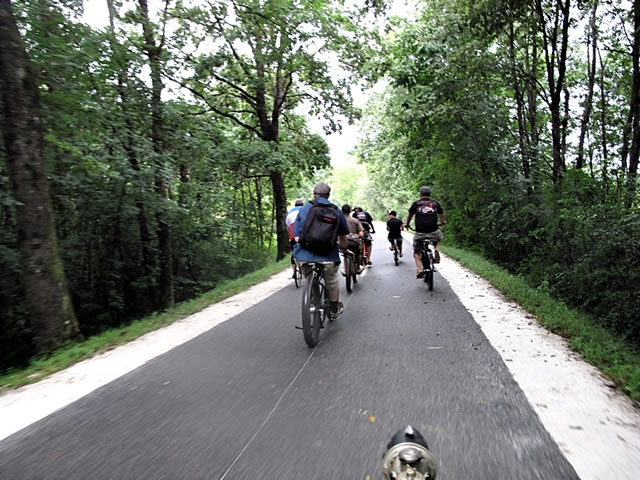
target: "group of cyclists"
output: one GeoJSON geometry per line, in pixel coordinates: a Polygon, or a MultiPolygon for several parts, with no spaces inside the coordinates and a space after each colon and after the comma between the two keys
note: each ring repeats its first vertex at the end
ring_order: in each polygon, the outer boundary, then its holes
{"type": "MultiPolygon", "coordinates": [[[[320,255],[303,248],[298,241],[308,213],[312,206],[311,202],[304,203],[303,198],[298,198],[286,218],[292,250],[291,262],[293,267],[296,261],[303,263],[323,263],[325,284],[328,292],[330,307],[329,318],[336,321],[344,311],[344,306],[339,300],[339,282],[338,271],[340,263],[339,249],[352,252],[357,257],[364,256],[365,262],[357,262],[360,274],[365,265],[371,266],[372,235],[375,231],[372,216],[358,205],[352,207],[347,204],[338,209],[337,242],[328,254],[320,255]]],[[[391,251],[395,246],[402,257],[402,229],[409,228],[411,220],[415,217],[415,234],[413,240],[414,259],[417,267],[416,279],[424,276],[420,251],[423,242],[428,241],[434,244],[435,263],[440,263],[439,244],[444,237],[438,225],[445,225],[447,221],[440,203],[430,198],[431,188],[424,186],[419,189],[420,198],[412,203],[405,223],[397,217],[397,212],[393,210],[388,212],[387,228],[391,251]]],[[[314,185],[313,196],[316,203],[329,205],[330,186],[323,182],[314,185]]]]}

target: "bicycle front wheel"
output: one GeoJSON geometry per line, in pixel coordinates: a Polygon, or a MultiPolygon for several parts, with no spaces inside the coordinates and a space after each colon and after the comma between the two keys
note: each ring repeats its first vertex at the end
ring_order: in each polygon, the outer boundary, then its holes
{"type": "Polygon", "coordinates": [[[307,282],[303,293],[302,302],[302,326],[304,339],[308,346],[312,348],[316,346],[318,342],[321,325],[321,317],[323,310],[323,300],[321,297],[320,284],[315,272],[307,276],[307,282]]]}

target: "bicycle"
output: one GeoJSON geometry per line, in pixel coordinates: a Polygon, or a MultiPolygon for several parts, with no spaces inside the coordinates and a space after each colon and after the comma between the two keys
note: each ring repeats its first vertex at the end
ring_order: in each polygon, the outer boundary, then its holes
{"type": "Polygon", "coordinates": [[[431,246],[433,242],[426,240],[422,240],[421,252],[420,252],[423,268],[424,275],[423,278],[424,282],[428,284],[429,291],[433,291],[434,279],[434,274],[435,268],[434,255],[431,246]]]}
{"type": "Polygon", "coordinates": [[[318,344],[320,333],[320,329],[324,328],[324,323],[330,312],[330,305],[327,290],[324,283],[324,264],[320,262],[314,263],[304,263],[303,265],[310,267],[306,273],[306,285],[303,292],[302,301],[302,327],[304,339],[308,346],[312,348],[318,344]]]}
{"type": "MultiPolygon", "coordinates": [[[[426,239],[424,240],[420,240],[421,244],[420,253],[421,261],[423,269],[423,281],[428,284],[429,291],[433,291],[434,282],[435,260],[433,251],[431,247],[437,243],[426,239]]],[[[415,232],[414,228],[408,227],[411,230],[415,232]]]]}
{"type": "Polygon", "coordinates": [[[402,238],[391,238],[390,241],[392,245],[392,250],[395,266],[399,266],[400,248],[398,244],[402,242],[402,238]]]}

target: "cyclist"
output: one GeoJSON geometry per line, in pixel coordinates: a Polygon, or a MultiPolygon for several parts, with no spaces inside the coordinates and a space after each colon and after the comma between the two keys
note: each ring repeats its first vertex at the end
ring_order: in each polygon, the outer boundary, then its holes
{"type": "MultiPolygon", "coordinates": [[[[338,268],[340,264],[340,259],[338,247],[346,250],[348,247],[347,235],[349,232],[346,220],[341,210],[337,208],[339,216],[339,221],[337,243],[328,255],[324,256],[310,252],[309,250],[304,249],[300,243],[296,243],[294,250],[294,258],[300,262],[315,263],[323,263],[325,284],[328,294],[331,308],[330,315],[330,320],[337,320],[343,312],[344,308],[343,304],[339,300],[339,295],[338,268]]],[[[331,189],[329,185],[323,182],[314,185],[313,196],[317,203],[329,205],[332,204],[328,200],[331,189]]],[[[302,207],[294,223],[294,239],[298,242],[308,213],[312,206],[311,201],[302,207]]]]}
{"type": "Polygon", "coordinates": [[[434,263],[440,263],[440,256],[438,247],[443,238],[443,234],[438,227],[438,217],[444,226],[447,222],[442,206],[436,201],[430,198],[431,190],[428,186],[423,186],[419,189],[420,199],[412,203],[409,210],[409,214],[405,223],[405,227],[409,227],[410,222],[415,214],[415,226],[416,233],[413,239],[414,258],[417,268],[417,273],[416,278],[422,278],[424,275],[420,252],[423,241],[434,242],[435,253],[434,254],[434,263]]]}
{"type": "MultiPolygon", "coordinates": [[[[364,229],[360,221],[354,217],[350,216],[351,208],[347,203],[342,206],[342,211],[346,219],[349,231],[348,237],[348,249],[355,253],[356,263],[358,269],[358,273],[361,273],[363,267],[360,264],[359,260],[362,253],[362,240],[365,234],[364,229]]],[[[346,274],[343,268],[342,272],[344,276],[346,274]]]]}
{"type": "Polygon", "coordinates": [[[360,221],[365,231],[363,242],[366,248],[365,256],[367,265],[372,265],[371,259],[372,241],[373,239],[371,234],[376,232],[373,225],[373,220],[371,216],[368,212],[364,211],[360,205],[354,205],[354,212],[352,216],[360,221]]]}
{"type": "Polygon", "coordinates": [[[292,253],[291,258],[291,264],[293,272],[292,278],[295,278],[295,263],[293,254],[293,250],[296,243],[293,234],[293,228],[295,220],[300,210],[304,204],[304,201],[301,197],[295,200],[294,207],[291,208],[288,213],[285,220],[286,226],[289,233],[289,239],[292,253]]]}
{"type": "Polygon", "coordinates": [[[402,257],[403,256],[402,249],[402,236],[401,232],[403,228],[403,222],[397,218],[397,214],[395,210],[390,210],[388,214],[389,220],[387,221],[388,239],[390,243],[390,250],[393,251],[395,245],[398,251],[399,256],[402,257]]]}

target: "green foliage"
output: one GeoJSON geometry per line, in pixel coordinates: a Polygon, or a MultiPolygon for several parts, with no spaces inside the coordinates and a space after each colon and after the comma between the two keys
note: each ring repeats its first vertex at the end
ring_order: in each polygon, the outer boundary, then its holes
{"type": "MultiPolygon", "coordinates": [[[[420,17],[409,21],[398,21],[384,48],[386,55],[376,64],[388,75],[386,92],[371,101],[365,113],[365,137],[357,149],[360,159],[366,163],[372,191],[381,199],[389,191],[398,203],[406,203],[421,184],[431,185],[434,197],[442,203],[449,221],[446,238],[479,252],[511,271],[519,274],[535,287],[591,315],[599,325],[639,346],[640,323],[636,291],[640,288],[638,255],[640,211],[624,207],[626,172],[620,156],[629,133],[627,121],[631,83],[629,58],[611,51],[599,60],[599,76],[591,118],[586,131],[586,169],[579,172],[569,166],[582,113],[576,106],[586,87],[586,52],[579,42],[572,43],[565,88],[572,96],[566,120],[563,179],[552,184],[551,112],[547,94],[540,86],[547,84],[541,32],[545,27],[526,2],[469,2],[465,0],[443,0],[426,4],[420,17]]],[[[629,21],[628,14],[608,8],[598,12],[599,21],[606,23],[600,42],[620,46],[629,21]]]]}
{"type": "MultiPolygon", "coordinates": [[[[264,265],[272,254],[275,240],[274,203],[269,173],[275,170],[283,171],[287,188],[300,189],[315,171],[330,167],[327,142],[307,130],[306,121],[292,110],[309,92],[326,87],[317,108],[329,111],[334,107],[349,111],[343,83],[330,84],[326,65],[283,41],[280,51],[263,52],[262,60],[271,66],[280,63],[305,80],[310,91],[296,91],[285,106],[287,113],[279,128],[279,142],[256,141],[256,136],[210,109],[185,89],[185,99],[178,98],[175,91],[162,101],[162,152],[156,154],[151,136],[150,90],[142,38],[131,25],[139,26],[139,13],[120,10],[114,19],[114,30],[96,31],[76,21],[68,3],[40,2],[15,5],[40,88],[47,163],[60,252],[82,332],[86,337],[127,324],[158,309],[163,255],[158,232],[162,222],[170,223],[176,301],[184,301],[264,265]],[[166,195],[159,195],[158,181],[166,185],[166,195]]],[[[21,266],[15,247],[14,205],[6,178],[0,175],[0,253],[0,297],[3,307],[0,317],[1,371],[28,363],[33,353],[20,282],[21,266]]],[[[322,23],[326,5],[311,6],[316,10],[291,9],[292,2],[268,2],[271,23],[262,11],[245,12],[245,33],[231,16],[223,32],[229,39],[252,38],[264,27],[274,35],[284,34],[310,42],[314,32],[298,32],[284,20],[291,14],[303,22],[322,23]]],[[[169,35],[163,53],[164,81],[177,80],[179,64],[193,60],[181,56],[192,48],[194,36],[169,35]]],[[[240,65],[223,65],[231,51],[224,49],[193,64],[193,73],[219,71],[242,80],[245,87],[256,89],[257,76],[241,71],[240,65]]],[[[240,105],[232,91],[219,86],[220,101],[232,110],[240,105]]],[[[185,32],[210,18],[194,14],[194,19],[180,18],[185,32]]],[[[218,19],[231,6],[224,1],[216,5],[218,19]]],[[[181,9],[171,11],[177,19],[181,9]]]]}

